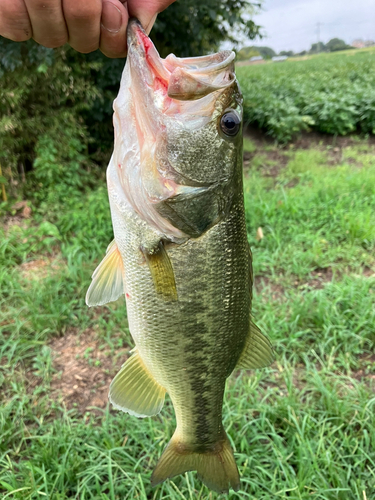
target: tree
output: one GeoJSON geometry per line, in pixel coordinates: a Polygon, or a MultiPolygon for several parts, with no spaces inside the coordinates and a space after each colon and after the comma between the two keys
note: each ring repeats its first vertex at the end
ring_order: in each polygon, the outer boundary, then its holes
{"type": "Polygon", "coordinates": [[[336,51],[351,49],[352,47],[346,44],[344,40],[338,38],[334,38],[330,40],[326,45],[327,50],[331,52],[336,51]]]}
{"type": "Polygon", "coordinates": [[[249,47],[244,47],[240,50],[237,53],[237,60],[241,61],[242,60],[247,60],[253,57],[259,56],[260,54],[257,49],[251,46],[249,47]]]}
{"type": "Polygon", "coordinates": [[[276,53],[272,48],[264,46],[260,46],[262,47],[254,47],[260,54],[263,58],[268,59],[272,58],[272,57],[276,56],[276,53]]]}
{"type": "Polygon", "coordinates": [[[160,53],[164,57],[172,52],[181,57],[202,55],[217,50],[223,41],[231,41],[235,47],[238,42],[238,33],[242,34],[251,40],[260,35],[260,27],[251,20],[251,15],[261,7],[262,0],[255,1],[243,0],[187,0],[176,2],[159,15],[152,31],[151,36],[160,53]]]}
{"type": "Polygon", "coordinates": [[[322,52],[326,52],[328,50],[326,45],[322,42],[317,42],[319,43],[314,43],[312,44],[309,52],[310,54],[314,54],[322,52]]]}
{"type": "MultiPolygon", "coordinates": [[[[66,172],[72,174],[65,182],[82,182],[82,175],[72,176],[90,163],[87,158],[94,159],[100,166],[105,165],[113,145],[112,103],[118,91],[121,74],[125,63],[124,59],[108,59],[98,51],[86,55],[77,53],[67,46],[54,50],[41,47],[32,40],[20,43],[13,42],[0,37],[0,164],[6,165],[3,177],[14,179],[16,187],[17,177],[28,177],[30,172],[40,185],[51,186],[66,167],[66,172]]],[[[230,40],[236,46],[239,32],[253,40],[259,33],[260,28],[249,18],[262,1],[240,0],[185,0],[175,3],[159,15],[151,35],[162,57],[173,51],[178,56],[196,56],[217,50],[223,41],[230,40]]]]}
{"type": "Polygon", "coordinates": [[[82,115],[91,108],[94,101],[100,98],[100,94],[89,75],[99,69],[98,64],[90,62],[81,54],[66,46],[55,51],[43,48],[32,41],[19,44],[2,39],[0,45],[0,163],[3,167],[3,175],[10,183],[12,194],[21,193],[26,183],[18,183],[20,178],[23,182],[31,171],[34,185],[27,190],[41,202],[46,191],[55,199],[64,197],[68,189],[79,191],[89,179],[86,174],[89,163],[87,148],[91,140],[82,115]],[[43,191],[43,195],[39,197],[38,193],[43,191]]]}
{"type": "Polygon", "coordinates": [[[294,52],[292,51],[282,51],[278,54],[281,56],[285,56],[290,57],[294,56],[294,52]]]}

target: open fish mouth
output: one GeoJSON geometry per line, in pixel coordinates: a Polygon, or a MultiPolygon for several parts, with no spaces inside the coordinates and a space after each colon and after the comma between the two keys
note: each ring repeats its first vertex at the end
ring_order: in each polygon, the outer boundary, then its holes
{"type": "MultiPolygon", "coordinates": [[[[124,203],[130,205],[140,218],[171,241],[179,241],[192,234],[197,235],[204,229],[187,232],[188,224],[175,223],[170,216],[171,211],[185,210],[184,202],[189,205],[198,203],[195,197],[202,197],[210,207],[203,211],[209,215],[205,230],[218,218],[218,198],[224,197],[213,189],[229,182],[232,176],[232,156],[236,154],[236,147],[232,139],[226,140],[220,134],[220,122],[222,115],[238,101],[239,91],[234,72],[234,52],[226,51],[201,57],[179,58],[172,54],[162,59],[154,45],[137,20],[131,19],[128,26],[128,55],[118,96],[114,103],[115,150],[108,171],[108,185],[124,203]],[[166,211],[165,207],[169,202],[175,204],[166,211]],[[216,216],[211,215],[213,206],[216,216]]],[[[240,123],[242,116],[241,103],[238,111],[233,111],[240,123]]],[[[200,217],[198,209],[195,217],[200,217]]]]}
{"type": "Polygon", "coordinates": [[[235,83],[234,69],[235,52],[227,50],[207,56],[184,58],[178,58],[172,53],[165,59],[161,58],[154,45],[143,29],[138,20],[133,19],[129,22],[128,31],[128,56],[131,61],[132,67],[138,74],[139,80],[144,82],[156,92],[173,99],[183,101],[197,100],[213,92],[223,90],[235,83]]]}

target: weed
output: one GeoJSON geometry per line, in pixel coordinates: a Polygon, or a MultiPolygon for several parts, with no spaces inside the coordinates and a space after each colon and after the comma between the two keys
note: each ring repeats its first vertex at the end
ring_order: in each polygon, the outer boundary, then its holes
{"type": "MultiPolygon", "coordinates": [[[[305,150],[293,149],[285,155],[286,166],[271,178],[262,173],[268,159],[265,151],[258,152],[251,141],[245,146],[253,156],[245,177],[246,216],[249,240],[253,249],[255,275],[254,314],[257,324],[271,336],[278,357],[272,367],[254,372],[237,372],[228,380],[224,406],[224,425],[230,437],[241,476],[241,491],[228,493],[229,499],[354,500],[370,499],[375,489],[374,377],[375,271],[374,249],[375,245],[374,149],[368,141],[359,140],[344,149],[335,167],[329,163],[330,149],[319,146],[305,150]],[[263,228],[264,238],[256,240],[257,227],[263,228]]],[[[193,473],[187,473],[152,489],[149,480],[150,472],[175,429],[174,411],[168,398],[160,416],[144,420],[107,408],[81,408],[79,396],[74,402],[74,391],[81,391],[83,372],[88,382],[91,374],[103,372],[102,382],[108,378],[108,355],[114,365],[122,363],[125,347],[134,347],[127,326],[123,299],[104,307],[88,309],[83,302],[91,275],[113,237],[105,186],[99,187],[34,211],[31,218],[12,225],[5,221],[0,230],[0,380],[2,404],[0,410],[0,490],[4,499],[118,500],[138,498],[142,500],[215,499],[219,496],[207,490],[193,473]],[[65,401],[56,396],[56,384],[63,374],[53,355],[58,342],[73,339],[76,331],[77,340],[90,338],[78,346],[79,358],[71,361],[83,371],[69,375],[77,387],[65,401]]],[[[97,392],[104,387],[97,381],[97,392]]]]}
{"type": "Polygon", "coordinates": [[[367,133],[375,133],[375,112],[374,71],[368,70],[375,67],[375,52],[366,50],[340,54],[339,53],[325,54],[302,61],[291,60],[282,64],[269,64],[254,66],[245,66],[237,68],[237,74],[244,97],[244,109],[246,122],[257,124],[266,131],[279,142],[288,142],[297,133],[304,130],[313,129],[329,134],[346,135],[357,130],[367,133]]]}

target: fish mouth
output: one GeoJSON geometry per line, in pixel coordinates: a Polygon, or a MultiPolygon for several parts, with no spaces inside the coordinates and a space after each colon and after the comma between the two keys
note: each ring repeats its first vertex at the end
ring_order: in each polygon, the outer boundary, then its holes
{"type": "Polygon", "coordinates": [[[138,20],[134,18],[129,21],[127,34],[128,40],[128,53],[132,66],[138,74],[139,80],[144,82],[155,91],[170,99],[181,101],[187,101],[196,100],[214,92],[221,91],[229,87],[235,83],[234,66],[235,53],[228,50],[206,56],[186,58],[178,58],[172,53],[165,59],[161,58],[153,43],[146,33],[138,20]]]}

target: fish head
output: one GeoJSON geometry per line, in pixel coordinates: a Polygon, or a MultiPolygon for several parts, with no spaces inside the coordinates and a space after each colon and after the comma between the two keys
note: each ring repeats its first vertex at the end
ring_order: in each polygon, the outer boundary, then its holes
{"type": "Polygon", "coordinates": [[[224,51],[203,57],[179,58],[172,54],[164,59],[160,57],[154,45],[137,20],[130,20],[128,28],[128,56],[119,94],[114,104],[115,146],[114,159],[120,170],[119,176],[123,190],[130,204],[143,219],[172,240],[184,236],[197,237],[219,220],[228,210],[235,187],[242,175],[242,98],[234,72],[234,52],[224,51]],[[202,216],[202,209],[207,216],[202,216]]]}

